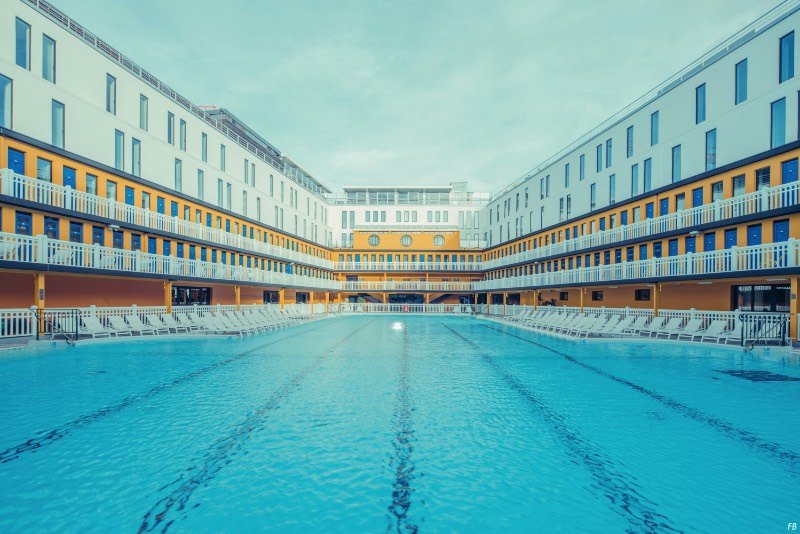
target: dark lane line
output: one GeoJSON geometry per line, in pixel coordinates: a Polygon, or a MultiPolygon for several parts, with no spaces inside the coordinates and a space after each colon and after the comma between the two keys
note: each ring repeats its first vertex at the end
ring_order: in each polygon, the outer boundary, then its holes
{"type": "Polygon", "coordinates": [[[407,328],[403,328],[402,350],[399,371],[399,378],[396,402],[392,420],[396,433],[393,443],[394,455],[390,460],[390,465],[395,465],[395,480],[392,487],[392,503],[388,508],[391,519],[398,534],[409,533],[413,534],[418,532],[419,526],[409,521],[408,513],[412,505],[412,496],[415,490],[410,486],[415,478],[415,466],[412,456],[415,438],[412,415],[414,409],[410,392],[410,358],[407,328]]]}
{"type": "Polygon", "coordinates": [[[613,470],[613,461],[603,457],[596,446],[567,425],[562,415],[545,404],[539,396],[506,370],[495,358],[486,352],[477,344],[445,324],[441,324],[447,329],[475,350],[483,361],[490,367],[514,390],[518,393],[535,408],[575,459],[585,465],[595,482],[594,487],[599,488],[609,503],[612,510],[626,520],[630,527],[627,531],[632,532],[654,534],[666,532],[682,532],[665,516],[657,512],[657,504],[640,494],[637,483],[631,475],[613,470]]]}
{"type": "Polygon", "coordinates": [[[582,362],[567,354],[540,343],[487,325],[481,325],[487,328],[540,347],[561,356],[570,362],[603,377],[624,385],[644,395],[653,399],[685,416],[708,425],[728,437],[742,442],[758,451],[765,452],[783,462],[787,463],[792,471],[796,471],[800,463],[800,454],[788,449],[777,443],[766,440],[749,431],[741,429],[722,419],[711,416],[699,410],[667,396],[651,390],[589,364],[582,362]]]}
{"type": "Polygon", "coordinates": [[[228,365],[264,348],[307,333],[322,328],[322,324],[316,328],[304,330],[282,338],[268,342],[252,349],[239,353],[230,358],[191,372],[168,382],[160,384],[142,393],[137,393],[126,397],[116,404],[103,407],[91,413],[83,415],[73,420],[51,429],[38,432],[37,435],[19,444],[0,452],[0,463],[7,463],[17,459],[27,453],[34,452],[63,438],[75,431],[101,419],[111,416],[134,404],[152,397],[162,392],[214,370],[228,365]]]}
{"type": "Polygon", "coordinates": [[[328,346],[327,350],[273,392],[264,403],[234,427],[228,434],[221,437],[206,448],[208,451],[202,459],[196,459],[195,463],[186,468],[176,479],[159,488],[158,492],[173,488],[169,494],[156,502],[145,514],[137,533],[152,532],[159,528],[161,533],[165,533],[174,522],[174,518],[166,521],[171,512],[185,511],[188,501],[196,489],[209,483],[221,469],[233,461],[233,456],[242,451],[246,442],[254,432],[261,430],[269,419],[272,413],[287,396],[299,388],[305,378],[343,345],[350,342],[357,333],[374,323],[374,320],[361,326],[334,344],[328,346]]]}

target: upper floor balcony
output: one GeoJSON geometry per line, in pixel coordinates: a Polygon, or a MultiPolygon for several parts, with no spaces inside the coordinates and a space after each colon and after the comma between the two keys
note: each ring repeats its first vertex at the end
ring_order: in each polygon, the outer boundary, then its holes
{"type": "Polygon", "coordinates": [[[189,239],[195,239],[223,246],[241,249],[254,253],[329,270],[333,268],[332,261],[267,243],[228,232],[220,228],[215,228],[120,202],[81,191],[15,173],[9,169],[2,169],[0,173],[0,194],[45,205],[112,220],[116,222],[179,235],[189,239]]]}

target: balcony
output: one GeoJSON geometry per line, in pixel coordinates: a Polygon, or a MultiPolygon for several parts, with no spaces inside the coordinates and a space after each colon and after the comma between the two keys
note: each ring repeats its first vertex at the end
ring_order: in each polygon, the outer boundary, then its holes
{"type": "Polygon", "coordinates": [[[349,292],[403,292],[414,291],[437,292],[449,293],[456,292],[468,292],[472,290],[472,284],[469,282],[440,282],[418,281],[400,281],[386,280],[388,281],[368,282],[348,281],[343,284],[342,291],[349,292]]]}
{"type": "Polygon", "coordinates": [[[327,270],[332,269],[334,262],[306,254],[294,251],[200,224],[134,206],[15,173],[7,168],[0,171],[0,194],[19,199],[109,219],[120,223],[133,225],[183,236],[187,239],[195,239],[210,242],[222,246],[242,249],[257,254],[262,254],[327,270]]]}
{"type": "Polygon", "coordinates": [[[442,271],[449,272],[473,272],[482,270],[482,264],[479,262],[338,262],[334,264],[334,270],[338,272],[363,271],[427,271],[438,272],[442,271]]]}

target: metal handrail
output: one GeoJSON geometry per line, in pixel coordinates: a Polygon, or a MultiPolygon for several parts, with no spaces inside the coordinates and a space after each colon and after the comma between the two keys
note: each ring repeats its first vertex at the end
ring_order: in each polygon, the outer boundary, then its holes
{"type": "Polygon", "coordinates": [[[76,309],[63,310],[70,312],[71,317],[74,321],[75,327],[74,334],[74,338],[60,325],[58,321],[54,321],[48,318],[47,317],[46,311],[40,313],[37,307],[33,306],[30,310],[38,320],[36,334],[36,338],[38,341],[40,328],[38,326],[39,323],[50,326],[52,340],[54,338],[56,333],[63,335],[68,345],[75,346],[79,336],[79,332],[80,310],[76,309]]]}

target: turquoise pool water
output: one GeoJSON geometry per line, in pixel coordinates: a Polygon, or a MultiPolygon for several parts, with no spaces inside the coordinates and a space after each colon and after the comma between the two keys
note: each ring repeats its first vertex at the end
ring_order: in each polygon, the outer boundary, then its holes
{"type": "Polygon", "coordinates": [[[785,532],[789,523],[800,522],[800,369],[796,360],[786,355],[658,344],[574,343],[491,322],[462,317],[362,316],[325,320],[251,338],[124,341],[8,351],[0,355],[0,532],[402,532],[785,532]]]}

